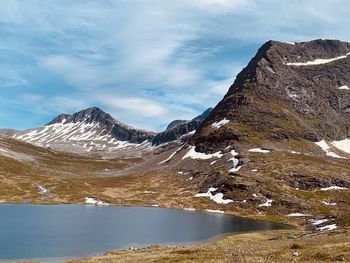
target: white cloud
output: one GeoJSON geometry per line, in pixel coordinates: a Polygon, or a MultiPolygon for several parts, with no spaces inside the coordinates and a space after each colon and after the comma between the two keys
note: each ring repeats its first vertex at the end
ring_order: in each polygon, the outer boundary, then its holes
{"type": "Polygon", "coordinates": [[[19,73],[11,69],[11,65],[6,65],[1,67],[0,68],[1,73],[0,78],[0,88],[7,88],[11,87],[24,86],[28,84],[28,81],[19,73]]]}
{"type": "Polygon", "coordinates": [[[141,117],[153,117],[160,116],[166,114],[166,110],[163,106],[156,102],[148,99],[137,97],[128,97],[117,95],[112,96],[110,95],[96,95],[95,100],[109,107],[114,110],[118,110],[126,111],[127,114],[133,115],[137,115],[141,117]]]}
{"type": "MultiPolygon", "coordinates": [[[[0,77],[0,85],[13,88],[20,88],[18,93],[27,93],[24,108],[33,108],[36,98],[27,94],[36,94],[45,98],[45,103],[35,106],[41,114],[46,110],[54,112],[61,111],[70,112],[96,103],[122,120],[130,121],[137,126],[154,128],[175,118],[191,118],[207,107],[215,105],[223,96],[233,81],[234,77],[249,60],[258,46],[270,39],[277,39],[287,41],[298,41],[321,37],[349,39],[347,26],[350,22],[348,2],[338,0],[330,1],[326,0],[314,1],[298,0],[294,1],[232,0],[184,0],[170,1],[158,0],[146,1],[140,0],[118,1],[103,0],[87,1],[46,1],[44,8],[41,0],[9,0],[0,2],[1,41],[0,48],[2,79],[0,77]],[[152,89],[159,92],[146,94],[146,89],[152,89]]],[[[10,94],[1,94],[10,102],[19,99],[10,94]]],[[[0,110],[6,111],[6,103],[0,110]]]]}
{"type": "Polygon", "coordinates": [[[39,94],[23,93],[21,94],[20,95],[21,99],[28,102],[33,102],[37,103],[44,100],[44,96],[43,96],[39,94]]]}
{"type": "Polygon", "coordinates": [[[96,67],[87,64],[83,61],[69,56],[61,55],[55,55],[53,56],[46,57],[40,60],[40,65],[46,69],[51,71],[56,74],[60,75],[67,83],[72,85],[79,89],[86,90],[91,88],[95,88],[103,84],[105,80],[101,72],[101,68],[96,67]]]}
{"type": "Polygon", "coordinates": [[[230,11],[228,10],[235,8],[248,2],[249,1],[239,0],[196,0],[195,3],[200,7],[210,8],[213,10],[212,8],[219,8],[222,10],[226,9],[226,11],[230,11]]]}

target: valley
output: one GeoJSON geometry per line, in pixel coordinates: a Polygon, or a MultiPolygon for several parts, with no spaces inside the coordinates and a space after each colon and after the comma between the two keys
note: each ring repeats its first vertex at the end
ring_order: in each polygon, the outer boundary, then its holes
{"type": "Polygon", "coordinates": [[[96,107],[89,108],[73,114],[61,114],[44,126],[22,131],[8,129],[0,131],[0,203],[37,204],[74,204],[176,208],[247,217],[253,219],[290,224],[294,229],[235,235],[207,244],[184,247],[152,246],[148,248],[110,252],[104,257],[72,262],[141,262],[146,257],[148,261],[165,262],[317,262],[350,261],[348,249],[350,242],[348,234],[350,223],[350,155],[349,122],[350,93],[345,89],[350,83],[348,74],[350,43],[334,40],[320,40],[292,44],[275,41],[265,43],[246,67],[241,71],[225,96],[214,109],[209,109],[191,120],[176,120],[170,123],[165,131],[157,133],[133,128],[114,119],[111,115],[96,107]]]}

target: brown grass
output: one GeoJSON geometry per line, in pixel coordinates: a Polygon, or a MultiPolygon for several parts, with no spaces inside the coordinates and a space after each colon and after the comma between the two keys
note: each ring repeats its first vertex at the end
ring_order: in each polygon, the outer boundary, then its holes
{"type": "Polygon", "coordinates": [[[213,243],[182,247],[158,246],[152,246],[148,248],[139,249],[135,251],[131,250],[121,250],[107,253],[105,256],[76,260],[67,261],[70,263],[78,263],[82,262],[95,263],[138,262],[194,262],[198,263],[211,262],[260,263],[277,262],[350,262],[350,240],[349,229],[339,232],[316,234],[309,234],[293,230],[286,230],[233,235],[213,243]],[[293,256],[292,252],[298,252],[298,256],[293,256]]]}

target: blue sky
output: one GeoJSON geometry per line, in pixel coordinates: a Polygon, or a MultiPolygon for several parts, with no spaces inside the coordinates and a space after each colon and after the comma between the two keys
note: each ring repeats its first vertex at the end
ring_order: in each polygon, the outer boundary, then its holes
{"type": "Polygon", "coordinates": [[[225,94],[236,75],[248,62],[262,44],[270,39],[285,41],[302,41],[318,38],[337,38],[347,41],[350,37],[350,6],[348,1],[332,0],[293,0],[289,1],[265,0],[93,0],[1,0],[0,5],[0,126],[21,129],[42,125],[61,113],[71,113],[92,106],[98,106],[110,113],[117,119],[130,125],[151,130],[160,130],[173,119],[190,119],[210,106],[215,106],[225,94]]]}

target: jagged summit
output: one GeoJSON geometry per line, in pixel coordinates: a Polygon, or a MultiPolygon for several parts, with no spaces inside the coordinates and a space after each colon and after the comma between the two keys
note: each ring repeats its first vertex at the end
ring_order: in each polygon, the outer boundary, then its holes
{"type": "Polygon", "coordinates": [[[109,114],[105,112],[101,109],[97,107],[91,107],[86,109],[85,109],[73,114],[74,115],[66,114],[61,114],[56,117],[50,122],[46,125],[50,125],[56,123],[71,123],[84,122],[88,123],[97,122],[106,122],[104,121],[116,122],[116,120],[109,114]]]}
{"type": "Polygon", "coordinates": [[[78,112],[72,115],[71,120],[67,120],[73,122],[77,122],[82,121],[90,123],[95,122],[116,122],[116,120],[109,114],[97,107],[92,107],[78,112]]]}
{"type": "Polygon", "coordinates": [[[275,41],[269,41],[260,48],[255,56],[249,63],[237,76],[235,81],[223,99],[215,108],[199,129],[194,138],[195,144],[204,150],[211,150],[226,146],[232,141],[248,142],[270,140],[303,140],[318,141],[322,139],[336,140],[345,138],[349,136],[350,106],[350,94],[348,90],[350,86],[350,43],[333,40],[318,40],[296,43],[287,43],[275,41]],[[223,120],[225,124],[218,128],[216,124],[223,120]]]}

